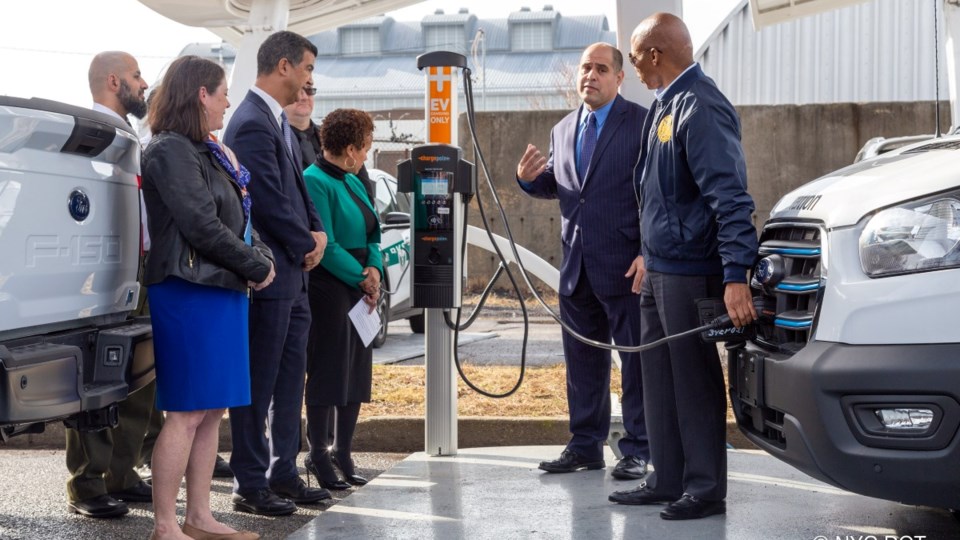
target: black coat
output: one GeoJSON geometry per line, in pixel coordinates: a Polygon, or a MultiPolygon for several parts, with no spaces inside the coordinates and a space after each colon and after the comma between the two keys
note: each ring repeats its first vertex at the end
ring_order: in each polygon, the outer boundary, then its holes
{"type": "Polygon", "coordinates": [[[151,246],[147,259],[144,280],[146,286],[159,283],[169,276],[175,276],[190,282],[241,291],[246,291],[248,281],[261,282],[268,276],[273,255],[254,232],[252,247],[244,242],[243,235],[246,225],[239,186],[222,167],[206,145],[172,132],[163,132],[154,137],[142,155],[142,187],[148,218],[151,246]]]}

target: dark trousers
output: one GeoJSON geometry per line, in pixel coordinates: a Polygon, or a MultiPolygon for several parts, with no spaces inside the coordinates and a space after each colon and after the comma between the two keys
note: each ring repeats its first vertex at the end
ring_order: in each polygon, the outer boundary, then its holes
{"type": "MultiPolygon", "coordinates": [[[[567,448],[589,459],[602,459],[602,445],[609,435],[610,423],[610,386],[611,352],[584,344],[564,332],[562,338],[566,364],[567,396],[570,418],[569,428],[572,436],[567,448]]],[[[640,341],[640,304],[638,296],[632,294],[607,297],[597,295],[592,288],[585,269],[581,269],[580,277],[572,296],[559,295],[561,318],[578,333],[593,340],[609,343],[612,337],[615,343],[625,345],[638,345],[640,341]]],[[[634,455],[646,460],[650,459],[644,415],[643,385],[641,379],[640,357],[638,353],[622,353],[622,363],[623,417],[626,433],[618,444],[623,455],[634,455]]]]}
{"type": "Polygon", "coordinates": [[[121,491],[132,487],[139,482],[140,478],[134,467],[151,460],[153,447],[162,425],[162,413],[155,408],[156,382],[152,382],[132,394],[119,404],[119,422],[117,427],[93,432],[82,432],[71,429],[66,429],[66,464],[71,476],[67,482],[68,499],[72,502],[81,501],[108,493],[121,491]]]}
{"type": "MultiPolygon", "coordinates": [[[[652,460],[656,469],[647,479],[647,484],[658,493],[679,498],[684,492],[705,500],[723,500],[726,495],[727,468],[725,444],[725,421],[726,403],[722,372],[716,345],[703,342],[697,335],[673,341],[641,353],[646,417],[652,460]]],[[[642,329],[640,338],[644,344],[700,326],[694,300],[707,297],[723,298],[722,276],[688,276],[648,272],[641,288],[642,329]]]]}
{"type": "Polygon", "coordinates": [[[298,475],[296,460],[299,451],[306,362],[306,345],[311,318],[306,290],[293,299],[255,299],[250,308],[250,343],[251,405],[229,409],[233,449],[230,463],[235,476],[234,492],[245,493],[269,487],[269,483],[282,483],[298,475]],[[265,434],[265,421],[270,433],[269,442],[265,434]]]}

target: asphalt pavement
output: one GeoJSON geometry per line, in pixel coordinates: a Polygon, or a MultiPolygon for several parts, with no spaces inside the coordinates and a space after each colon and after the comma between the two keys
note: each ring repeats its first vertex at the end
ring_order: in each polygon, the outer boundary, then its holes
{"type": "MultiPolygon", "coordinates": [[[[97,540],[146,539],[150,536],[153,524],[152,504],[130,504],[130,513],[120,518],[103,520],[82,517],[67,510],[65,483],[68,477],[64,450],[30,450],[8,449],[0,443],[0,540],[44,540],[93,539],[97,540]]],[[[259,532],[264,540],[286,538],[350,494],[353,490],[333,492],[334,499],[318,505],[302,505],[294,515],[272,518],[240,513],[232,510],[232,479],[213,479],[210,504],[217,519],[237,529],[244,529],[259,532]]],[[[404,458],[406,454],[378,454],[360,453],[354,455],[359,474],[372,479],[404,458]]],[[[181,488],[177,513],[183,518],[185,490],[181,488]]],[[[305,475],[300,459],[301,477],[305,475]]]]}

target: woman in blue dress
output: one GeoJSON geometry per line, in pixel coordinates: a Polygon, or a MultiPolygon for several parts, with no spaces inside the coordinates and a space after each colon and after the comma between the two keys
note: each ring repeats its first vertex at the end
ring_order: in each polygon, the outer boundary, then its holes
{"type": "Polygon", "coordinates": [[[250,227],[249,174],[226,147],[220,145],[208,134],[222,128],[224,114],[229,105],[224,73],[219,64],[194,56],[178,58],[170,66],[151,104],[150,125],[153,137],[142,157],[142,183],[152,243],[144,272],[149,292],[154,338],[158,408],[166,412],[166,421],[156,443],[152,463],[155,522],[152,538],[228,538],[242,540],[260,538],[256,533],[235,530],[217,521],[210,511],[209,496],[220,422],[226,408],[250,404],[248,324],[248,287],[258,290],[270,284],[274,276],[272,254],[250,227]],[[177,493],[185,475],[187,493],[185,519],[181,530],[176,515],[177,493]]]}

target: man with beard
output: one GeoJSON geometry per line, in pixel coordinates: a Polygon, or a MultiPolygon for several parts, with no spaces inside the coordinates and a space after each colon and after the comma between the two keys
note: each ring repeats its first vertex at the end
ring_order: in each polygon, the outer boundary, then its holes
{"type": "MultiPolygon", "coordinates": [[[[94,518],[118,517],[128,512],[127,502],[152,502],[151,487],[142,480],[135,469],[140,463],[149,462],[155,440],[162,423],[162,414],[155,409],[156,382],[152,382],[119,403],[119,422],[117,427],[93,432],[83,432],[71,429],[66,429],[66,463],[71,476],[67,483],[68,507],[71,512],[94,518]]],[[[144,93],[148,86],[142,78],[136,59],[125,52],[104,52],[95,56],[90,66],[88,76],[94,110],[119,119],[128,124],[127,114],[141,119],[147,111],[144,93]]],[[[150,249],[144,220],[144,249],[150,249]]]]}

